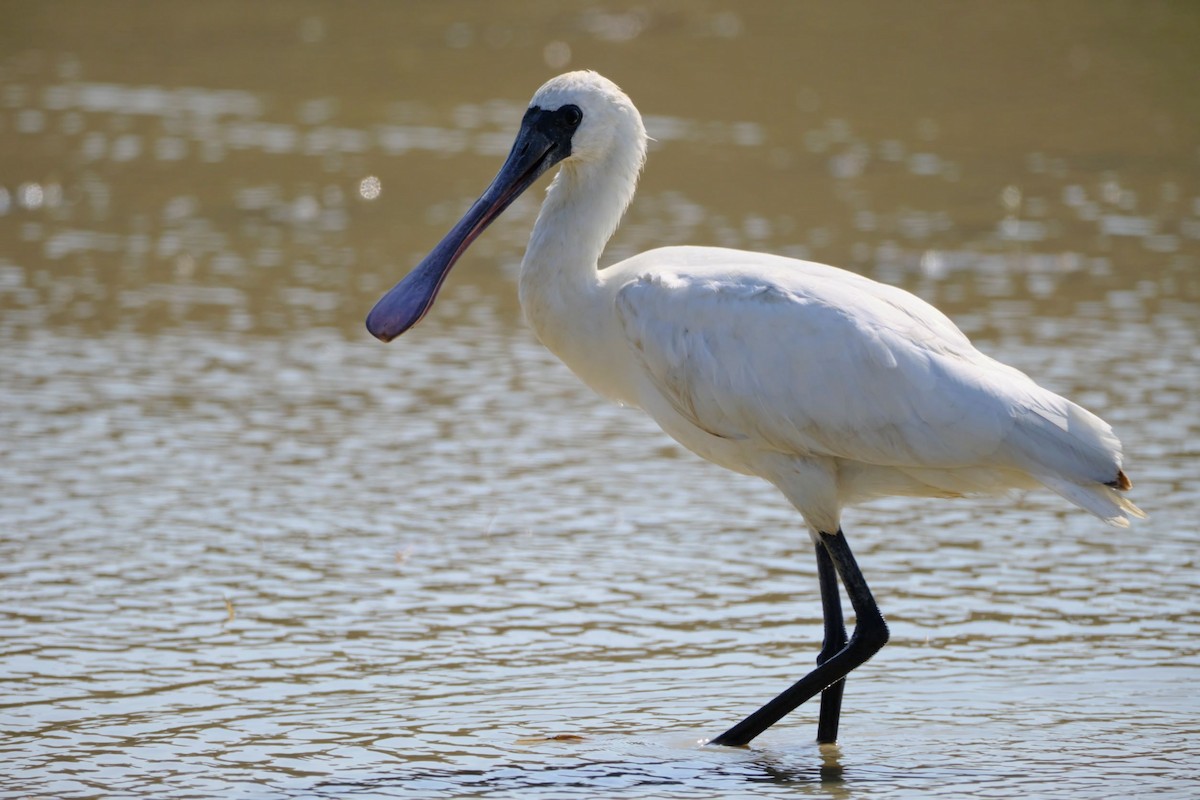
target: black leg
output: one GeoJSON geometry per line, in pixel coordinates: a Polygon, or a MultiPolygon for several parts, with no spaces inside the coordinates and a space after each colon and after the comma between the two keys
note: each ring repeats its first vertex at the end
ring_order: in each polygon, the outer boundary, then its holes
{"type": "MultiPolygon", "coordinates": [[[[713,740],[712,744],[735,746],[745,745],[808,699],[839,682],[851,671],[869,659],[887,642],[889,636],[887,626],[858,567],[844,536],[840,530],[835,534],[818,533],[818,543],[822,545],[846,591],[856,615],[855,630],[845,646],[760,709],[713,740]]],[[[819,730],[819,738],[827,723],[823,705],[819,730]]],[[[822,600],[827,596],[822,577],[822,600]]]]}
{"type": "MultiPolygon", "coordinates": [[[[822,648],[815,661],[819,667],[843,649],[847,642],[847,635],[844,623],[836,569],[828,552],[823,543],[818,542],[815,547],[824,622],[824,636],[822,648]]],[[[822,691],[818,726],[817,741],[821,743],[836,743],[845,681],[844,677],[822,691]]]]}

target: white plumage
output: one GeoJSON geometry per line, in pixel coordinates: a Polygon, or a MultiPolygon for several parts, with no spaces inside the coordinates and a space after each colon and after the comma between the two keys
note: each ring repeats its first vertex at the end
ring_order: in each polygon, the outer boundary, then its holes
{"type": "MultiPolygon", "coordinates": [[[[553,164],[561,162],[531,235],[519,281],[521,304],[537,337],[601,395],[642,409],[684,447],[722,466],[772,481],[802,514],[817,545],[827,623],[827,648],[841,627],[836,582],[826,585],[835,568],[862,619],[874,614],[872,645],[832,659],[761,710],[718,741],[739,745],[870,656],[887,638],[886,627],[840,535],[841,511],[847,505],[885,495],[954,496],[1045,486],[1109,523],[1123,527],[1143,513],[1119,493],[1131,487],[1122,469],[1121,444],[1104,420],[978,351],[945,315],[910,293],[834,267],[761,253],[709,247],[671,247],[653,250],[600,270],[601,253],[630,201],[645,157],[647,137],[640,116],[627,96],[609,80],[589,71],[555,77],[536,92],[509,160],[486,193],[428,258],[381,300],[367,321],[372,333],[388,341],[421,319],[460,253],[513,199],[553,164]]],[[[821,740],[836,736],[840,691],[822,707],[821,740]]]]}
{"type": "Polygon", "coordinates": [[[550,188],[524,260],[520,282],[522,305],[535,332],[570,368],[601,394],[644,409],[667,433],[693,452],[728,468],[766,478],[780,488],[816,530],[837,531],[842,507],[883,495],[949,496],[1030,488],[1041,483],[1112,524],[1125,526],[1140,511],[1114,489],[1121,486],[1121,448],[1109,426],[1090,412],[1039,386],[1019,371],[981,354],[946,316],[913,294],[840,269],[768,254],[709,247],[674,247],[652,250],[598,271],[598,257],[632,195],[645,150],[645,131],[627,96],[598,74],[576,72],[552,80],[535,95],[532,105],[550,109],[571,101],[604,123],[564,165],[550,188]]]}
{"type": "Polygon", "coordinates": [[[888,494],[944,496],[1028,488],[1037,480],[1108,521],[1122,526],[1134,508],[1106,483],[1119,481],[1120,446],[1107,424],[1080,407],[1040,387],[1022,373],[981,354],[944,315],[911,294],[830,267],[768,256],[702,248],[656,250],[619,268],[615,308],[632,355],[627,369],[640,372],[636,401],[684,445],[730,468],[761,475],[777,483],[818,530],[837,530],[840,506],[888,494]],[[802,473],[823,472],[823,492],[779,476],[780,457],[802,473]],[[655,263],[643,271],[638,262],[655,263]]]}

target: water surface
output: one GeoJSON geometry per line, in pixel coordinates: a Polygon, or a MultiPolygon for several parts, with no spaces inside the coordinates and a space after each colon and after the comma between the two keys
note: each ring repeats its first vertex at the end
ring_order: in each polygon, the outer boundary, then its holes
{"type": "Polygon", "coordinates": [[[0,790],[7,797],[992,797],[1193,797],[1200,788],[1200,584],[1195,507],[1200,497],[1200,108],[1194,94],[1200,14],[1177,4],[827,6],[699,3],[632,5],[66,5],[8,4],[0,37],[0,499],[0,790]],[[798,517],[770,487],[697,461],[635,411],[605,405],[540,347],[521,323],[513,281],[539,192],[524,198],[472,248],[423,326],[386,348],[361,330],[363,313],[447,229],[496,170],[531,92],[552,73],[582,65],[601,69],[634,96],[656,141],[640,192],[607,257],[676,241],[769,250],[839,264],[914,291],[945,309],[981,347],[1103,415],[1124,439],[1135,499],[1152,517],[1128,532],[1110,529],[1045,492],[989,501],[890,500],[848,512],[845,527],[893,630],[893,642],[849,680],[840,746],[814,745],[815,709],[803,708],[744,750],[698,747],[810,668],[821,632],[814,566],[798,517]]]}

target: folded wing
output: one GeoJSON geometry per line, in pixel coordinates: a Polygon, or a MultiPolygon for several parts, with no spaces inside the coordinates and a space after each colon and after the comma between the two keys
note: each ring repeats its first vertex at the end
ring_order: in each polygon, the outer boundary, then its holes
{"type": "Polygon", "coordinates": [[[1104,518],[1121,515],[1107,498],[1112,489],[1091,505],[1070,487],[1113,483],[1120,470],[1120,444],[1107,424],[1079,406],[1039,386],[1022,373],[979,353],[949,319],[914,295],[835,268],[775,258],[773,264],[744,269],[697,264],[650,271],[627,282],[617,294],[617,309],[627,339],[644,372],[644,391],[658,392],[679,414],[710,434],[785,453],[832,458],[900,468],[943,469],[986,466],[1021,470],[1104,518]]]}

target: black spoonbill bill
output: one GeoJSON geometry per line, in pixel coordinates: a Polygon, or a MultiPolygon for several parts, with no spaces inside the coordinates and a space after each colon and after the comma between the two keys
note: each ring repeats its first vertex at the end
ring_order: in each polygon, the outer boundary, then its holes
{"type": "Polygon", "coordinates": [[[1145,515],[1121,493],[1132,486],[1122,467],[1122,445],[1104,420],[980,352],[943,313],[906,291],[837,268],[764,253],[683,245],[654,249],[600,270],[598,260],[632,198],[645,157],[647,137],[639,111],[613,82],[592,71],[575,71],[553,78],[534,93],[508,158],[488,188],[433,251],[377,303],[365,321],[372,335],[388,342],[420,321],[432,305],[446,275],[468,246],[513,200],[552,167],[559,166],[534,225],[520,271],[519,296],[526,318],[540,341],[598,394],[645,411],[676,441],[699,456],[735,471],[764,478],[778,488],[802,516],[814,545],[824,620],[824,640],[815,669],[711,743],[742,746],[820,692],[817,740],[831,743],[837,736],[844,678],[887,643],[889,631],[840,527],[844,506],[887,495],[954,497],[1044,486],[1114,526],[1145,515]],[[839,578],[856,616],[853,634],[847,637],[839,593],[839,578]]]}

